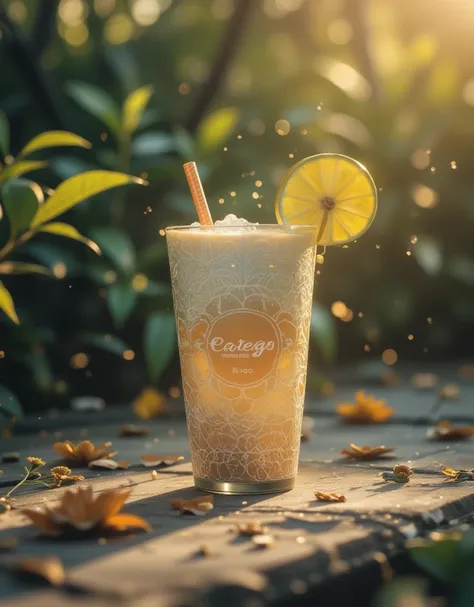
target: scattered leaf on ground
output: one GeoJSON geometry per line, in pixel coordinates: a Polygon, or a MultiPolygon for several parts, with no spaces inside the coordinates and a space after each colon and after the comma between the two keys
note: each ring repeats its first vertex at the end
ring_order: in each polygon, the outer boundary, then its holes
{"type": "Polygon", "coordinates": [[[454,480],[459,482],[464,481],[474,481],[474,470],[457,470],[450,468],[446,468],[441,471],[444,475],[454,480]]]}
{"type": "Polygon", "coordinates": [[[350,459],[361,460],[365,460],[367,461],[377,459],[386,454],[394,452],[393,448],[389,448],[384,446],[373,447],[369,445],[367,445],[360,447],[352,443],[351,443],[349,448],[341,450],[341,454],[345,456],[350,459]]]}
{"type": "Polygon", "coordinates": [[[315,496],[318,501],[329,502],[346,502],[347,500],[346,496],[342,495],[343,494],[329,493],[321,492],[317,491],[316,493],[315,491],[315,496]]]}
{"type": "Polygon", "coordinates": [[[184,460],[184,456],[176,455],[156,455],[142,454],[140,458],[142,465],[146,467],[154,467],[162,465],[169,466],[175,464],[179,461],[184,460]]]}
{"type": "Polygon", "coordinates": [[[434,428],[430,428],[427,433],[428,438],[441,441],[454,441],[471,439],[474,435],[474,426],[454,426],[450,421],[442,420],[434,428]]]}
{"type": "Polygon", "coordinates": [[[394,411],[384,400],[375,398],[374,396],[367,394],[361,390],[355,393],[355,403],[344,403],[337,405],[337,412],[340,416],[342,421],[346,423],[361,424],[383,423],[388,421],[393,415],[394,411]]]}
{"type": "Polygon", "coordinates": [[[116,461],[111,459],[103,458],[105,459],[100,459],[92,461],[88,464],[88,468],[99,468],[112,470],[121,469],[126,469],[130,466],[130,462],[126,460],[120,460],[116,461]]]}
{"type": "Polygon", "coordinates": [[[107,459],[112,457],[118,453],[109,449],[113,443],[107,442],[97,447],[89,440],[85,440],[80,443],[75,445],[69,441],[59,442],[53,444],[52,449],[65,459],[74,461],[82,465],[88,465],[90,462],[101,459],[107,459]]]}
{"type": "Polygon", "coordinates": [[[190,513],[199,516],[203,516],[209,513],[214,508],[213,501],[213,496],[203,496],[191,499],[175,499],[171,501],[172,508],[178,510],[182,513],[190,513]]]}

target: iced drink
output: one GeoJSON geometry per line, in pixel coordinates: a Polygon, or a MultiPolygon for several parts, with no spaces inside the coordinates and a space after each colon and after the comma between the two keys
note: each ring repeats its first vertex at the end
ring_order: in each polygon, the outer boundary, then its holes
{"type": "Polygon", "coordinates": [[[186,226],[166,229],[167,236],[182,375],[193,470],[196,486],[204,490],[223,493],[261,493],[283,491],[293,488],[297,470],[306,379],[309,329],[312,303],[316,249],[313,245],[314,232],[297,226],[244,224],[232,217],[212,226],[186,226]]]}

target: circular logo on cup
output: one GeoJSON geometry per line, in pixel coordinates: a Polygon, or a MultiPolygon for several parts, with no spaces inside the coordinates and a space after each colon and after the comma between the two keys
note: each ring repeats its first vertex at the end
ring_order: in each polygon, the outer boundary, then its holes
{"type": "Polygon", "coordinates": [[[216,319],[210,328],[206,341],[206,350],[213,369],[216,375],[225,382],[240,386],[244,386],[258,383],[265,379],[273,370],[280,353],[280,343],[277,326],[271,318],[261,313],[243,310],[230,312],[216,319]]]}

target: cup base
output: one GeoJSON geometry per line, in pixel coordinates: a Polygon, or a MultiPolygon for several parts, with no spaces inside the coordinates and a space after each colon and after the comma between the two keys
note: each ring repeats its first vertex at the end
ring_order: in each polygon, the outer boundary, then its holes
{"type": "Polygon", "coordinates": [[[251,482],[247,482],[219,481],[194,477],[194,482],[196,487],[201,490],[212,493],[230,495],[239,495],[262,494],[286,492],[294,488],[295,482],[295,477],[273,481],[251,482]]]}

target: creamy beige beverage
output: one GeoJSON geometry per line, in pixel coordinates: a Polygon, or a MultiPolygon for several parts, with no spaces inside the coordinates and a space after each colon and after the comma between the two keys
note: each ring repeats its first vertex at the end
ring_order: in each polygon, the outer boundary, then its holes
{"type": "Polygon", "coordinates": [[[205,490],[227,493],[259,493],[288,490],[293,486],[297,470],[307,367],[308,342],[313,290],[316,251],[313,245],[314,233],[300,228],[280,225],[254,225],[231,216],[211,227],[190,226],[166,229],[167,235],[183,384],[195,485],[205,490]]]}

